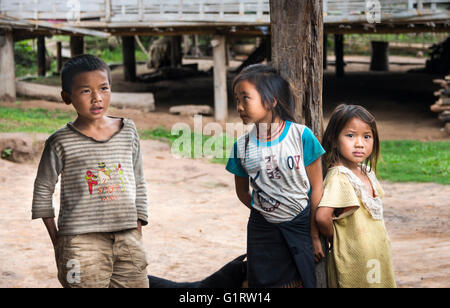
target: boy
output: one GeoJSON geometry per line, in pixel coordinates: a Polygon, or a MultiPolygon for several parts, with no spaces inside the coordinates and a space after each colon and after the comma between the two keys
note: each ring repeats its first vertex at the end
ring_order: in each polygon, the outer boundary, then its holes
{"type": "Polygon", "coordinates": [[[62,86],[62,99],[67,104],[72,104],[78,114],[77,119],[56,131],[47,139],[35,180],[32,209],[32,219],[42,218],[54,245],[59,280],[64,287],[149,287],[146,271],[147,262],[142,240],[141,226],[147,224],[147,197],[139,138],[134,123],[128,119],[110,117],[106,115],[110,103],[111,81],[109,68],[103,61],[91,55],[82,55],[70,59],[64,66],[61,72],[62,86]],[[55,215],[52,203],[52,194],[61,173],[61,196],[57,230],[54,219],[55,215]]]}

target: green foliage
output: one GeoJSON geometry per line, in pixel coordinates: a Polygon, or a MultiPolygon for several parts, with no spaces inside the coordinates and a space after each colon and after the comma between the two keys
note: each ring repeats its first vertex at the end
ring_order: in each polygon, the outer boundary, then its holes
{"type": "Polygon", "coordinates": [[[33,74],[36,74],[37,70],[37,51],[33,50],[32,45],[31,46],[32,40],[23,40],[25,41],[14,42],[14,53],[15,69],[15,73],[16,77],[20,77],[33,74]]]}
{"type": "Polygon", "coordinates": [[[1,158],[4,159],[8,159],[12,154],[12,149],[10,148],[6,148],[8,149],[4,149],[1,154],[1,158]]]}

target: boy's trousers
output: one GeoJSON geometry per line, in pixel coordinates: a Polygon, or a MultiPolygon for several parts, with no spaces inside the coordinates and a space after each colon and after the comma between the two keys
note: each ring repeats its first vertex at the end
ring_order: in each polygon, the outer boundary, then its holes
{"type": "Polygon", "coordinates": [[[70,236],[59,235],[55,249],[55,254],[58,271],[58,278],[63,287],[68,288],[106,288],[111,287],[148,288],[149,284],[146,271],[147,263],[146,255],[143,246],[142,237],[136,228],[117,232],[99,233],[93,233],[70,236]]]}

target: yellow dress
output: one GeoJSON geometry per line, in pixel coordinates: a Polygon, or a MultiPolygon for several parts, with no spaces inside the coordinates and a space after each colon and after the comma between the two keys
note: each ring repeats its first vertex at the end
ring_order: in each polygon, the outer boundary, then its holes
{"type": "Polygon", "coordinates": [[[391,252],[391,246],[382,216],[381,200],[384,192],[372,171],[368,175],[377,196],[373,198],[366,189],[364,185],[352,171],[342,166],[338,166],[329,169],[324,182],[324,195],[318,207],[346,208],[354,206],[355,208],[344,213],[334,219],[334,233],[333,244],[327,260],[328,276],[328,283],[330,288],[396,288],[391,252]]]}

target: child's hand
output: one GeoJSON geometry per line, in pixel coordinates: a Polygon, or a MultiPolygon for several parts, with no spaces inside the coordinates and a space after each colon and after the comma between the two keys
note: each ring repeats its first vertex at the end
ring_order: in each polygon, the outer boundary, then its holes
{"type": "Polygon", "coordinates": [[[138,220],[137,223],[137,229],[140,235],[142,236],[142,224],[140,220],[138,220]]]}
{"type": "Polygon", "coordinates": [[[320,262],[321,260],[325,258],[325,256],[323,251],[321,242],[319,238],[315,238],[317,239],[313,239],[314,261],[315,260],[316,263],[320,262]]]}

